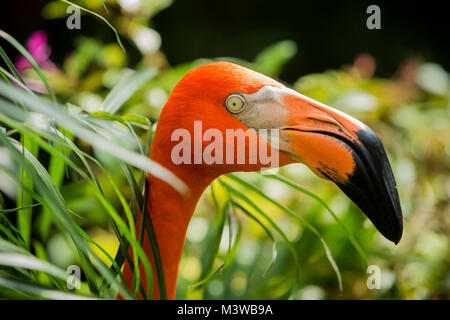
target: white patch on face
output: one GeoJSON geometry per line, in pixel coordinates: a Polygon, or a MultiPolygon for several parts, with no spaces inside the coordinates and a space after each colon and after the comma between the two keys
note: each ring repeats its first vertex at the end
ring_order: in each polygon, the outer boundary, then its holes
{"type": "MultiPolygon", "coordinates": [[[[233,115],[248,127],[255,130],[262,129],[277,129],[285,126],[289,112],[286,109],[283,102],[285,95],[294,93],[294,91],[285,87],[264,86],[256,92],[251,94],[241,94],[244,98],[246,102],[246,105],[242,112],[233,114],[233,115]]],[[[282,150],[287,146],[288,142],[280,134],[278,146],[278,149],[282,150]]],[[[260,137],[270,143],[270,133],[260,137]]]]}
{"type": "Polygon", "coordinates": [[[251,128],[258,129],[263,129],[278,128],[284,125],[287,113],[283,103],[282,95],[284,95],[279,88],[270,86],[265,86],[256,92],[251,94],[242,94],[246,101],[246,106],[243,111],[235,115],[239,120],[251,128]]]}

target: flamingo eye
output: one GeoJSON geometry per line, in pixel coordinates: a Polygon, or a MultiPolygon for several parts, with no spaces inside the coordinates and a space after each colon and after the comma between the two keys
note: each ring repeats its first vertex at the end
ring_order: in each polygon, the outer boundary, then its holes
{"type": "Polygon", "coordinates": [[[245,108],[246,104],[245,100],[241,95],[235,94],[231,94],[226,100],[225,104],[228,110],[232,113],[238,113],[242,111],[245,108]]]}

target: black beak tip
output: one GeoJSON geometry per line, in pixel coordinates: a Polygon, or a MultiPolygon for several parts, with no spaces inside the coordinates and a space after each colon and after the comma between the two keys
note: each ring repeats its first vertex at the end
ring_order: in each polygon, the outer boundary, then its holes
{"type": "Polygon", "coordinates": [[[394,238],[390,240],[395,243],[396,246],[399,243],[402,237],[403,231],[403,225],[400,220],[400,224],[399,229],[395,237],[392,237],[394,238]]]}
{"type": "Polygon", "coordinates": [[[403,229],[403,217],[396,185],[392,170],[382,143],[378,136],[371,129],[367,128],[356,132],[362,144],[351,144],[356,167],[353,174],[346,183],[338,185],[368,217],[383,236],[397,245],[402,237],[403,229]]]}
{"type": "MultiPolygon", "coordinates": [[[[357,187],[352,183],[340,187],[353,201],[369,219],[383,236],[397,245],[402,238],[403,230],[403,220],[399,202],[392,202],[392,197],[380,197],[380,194],[372,195],[362,192],[360,188],[357,187]]],[[[397,200],[399,198],[393,198],[397,200]]]]}
{"type": "Polygon", "coordinates": [[[402,232],[400,232],[398,236],[397,234],[397,236],[390,239],[388,240],[391,240],[396,246],[399,243],[402,237],[402,232]]]}
{"type": "MultiPolygon", "coordinates": [[[[402,238],[403,228],[402,220],[400,219],[396,221],[395,221],[394,225],[391,227],[389,231],[383,232],[381,228],[378,228],[384,237],[391,241],[396,245],[400,242],[401,238],[402,238]]],[[[400,212],[400,216],[401,218],[401,214],[400,212]]]]}
{"type": "Polygon", "coordinates": [[[402,238],[403,230],[402,214],[399,203],[393,203],[391,198],[380,197],[381,194],[371,195],[364,192],[353,183],[352,182],[342,185],[337,184],[361,210],[369,219],[383,236],[397,245],[402,238]]]}
{"type": "Polygon", "coordinates": [[[354,202],[369,219],[383,236],[397,245],[402,238],[403,230],[403,220],[402,213],[396,189],[393,188],[389,190],[383,189],[374,190],[368,191],[373,188],[368,188],[367,184],[361,185],[359,179],[350,179],[346,184],[337,184],[342,191],[354,202]]]}

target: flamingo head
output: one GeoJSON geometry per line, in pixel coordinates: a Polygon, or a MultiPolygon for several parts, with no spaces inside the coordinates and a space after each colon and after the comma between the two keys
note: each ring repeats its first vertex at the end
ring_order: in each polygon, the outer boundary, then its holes
{"type": "Polygon", "coordinates": [[[189,72],[176,86],[161,114],[155,134],[156,145],[169,147],[171,151],[162,153],[162,148],[152,147],[152,158],[166,157],[165,163],[171,162],[169,168],[178,174],[183,170],[198,172],[198,176],[214,178],[225,173],[235,171],[257,171],[271,167],[277,167],[296,162],[305,164],[319,177],[334,182],[366,215],[387,239],[398,243],[402,234],[402,214],[396,185],[388,159],[381,141],[372,129],[347,114],[302,95],[274,80],[249,69],[228,62],[215,62],[198,67],[189,72]],[[262,156],[260,151],[267,147],[267,156],[262,156]],[[255,140],[257,148],[251,148],[255,140]],[[244,135],[240,141],[239,132],[244,135]]]}

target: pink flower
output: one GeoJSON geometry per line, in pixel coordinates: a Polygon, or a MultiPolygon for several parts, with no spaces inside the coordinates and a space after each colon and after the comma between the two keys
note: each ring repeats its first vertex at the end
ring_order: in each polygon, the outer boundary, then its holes
{"type": "MultiPolygon", "coordinates": [[[[51,49],[47,41],[47,37],[44,31],[39,30],[33,33],[26,43],[26,49],[31,55],[42,69],[52,71],[57,69],[55,65],[51,62],[49,58],[51,53],[51,49]]],[[[20,55],[16,60],[14,65],[18,71],[21,75],[28,69],[32,68],[31,64],[24,56],[20,55]]],[[[24,79],[28,87],[32,90],[40,92],[45,93],[47,92],[41,81],[38,81],[30,79],[24,79]]]]}

